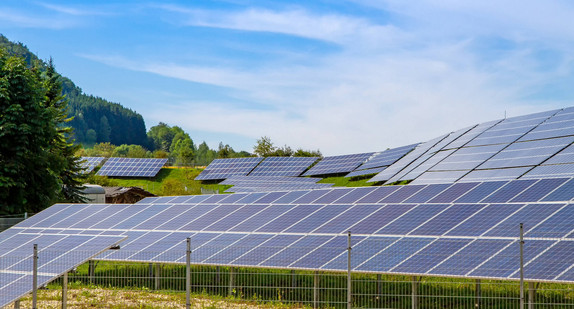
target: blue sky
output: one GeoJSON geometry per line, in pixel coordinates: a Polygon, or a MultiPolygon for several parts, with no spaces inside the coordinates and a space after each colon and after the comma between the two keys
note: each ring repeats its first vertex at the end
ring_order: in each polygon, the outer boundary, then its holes
{"type": "Polygon", "coordinates": [[[0,4],[0,32],[13,41],[22,42],[42,59],[53,57],[58,71],[71,79],[86,92],[119,103],[142,114],[148,128],[161,121],[182,127],[198,143],[205,140],[213,148],[221,141],[238,150],[250,151],[258,138],[268,136],[279,146],[287,144],[294,148],[319,149],[326,155],[377,151],[428,140],[451,131],[508,115],[513,116],[574,105],[574,22],[574,3],[567,1],[402,1],[398,0],[300,1],[235,0],[221,1],[53,1],[3,0],[0,4]]]}

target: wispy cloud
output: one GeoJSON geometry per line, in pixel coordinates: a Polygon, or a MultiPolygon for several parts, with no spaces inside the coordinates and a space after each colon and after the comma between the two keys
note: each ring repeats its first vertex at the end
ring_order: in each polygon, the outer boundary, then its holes
{"type": "Polygon", "coordinates": [[[92,6],[88,8],[84,8],[77,6],[70,6],[58,5],[45,2],[34,2],[39,6],[55,12],[60,13],[71,16],[106,16],[113,15],[108,11],[99,10],[92,6]]]}
{"type": "MultiPolygon", "coordinates": [[[[123,56],[117,57],[89,55],[83,57],[113,66],[191,82],[208,84],[234,90],[229,100],[197,101],[184,99],[161,102],[142,113],[148,118],[157,121],[168,119],[190,131],[199,130],[242,135],[254,139],[267,134],[278,144],[290,144],[312,149],[319,148],[326,154],[379,150],[426,140],[480,122],[501,118],[506,110],[509,116],[561,107],[565,102],[549,97],[543,101],[527,98],[545,90],[545,85],[573,75],[572,64],[574,58],[567,53],[572,43],[569,35],[558,39],[551,30],[562,32],[563,21],[569,8],[562,4],[553,4],[541,9],[548,13],[556,12],[558,21],[533,22],[540,30],[526,21],[535,14],[521,8],[513,18],[509,6],[425,1],[418,5],[398,1],[374,2],[356,0],[364,5],[370,5],[387,11],[401,23],[375,22],[377,20],[342,14],[320,14],[301,8],[275,11],[254,7],[234,11],[195,9],[178,6],[160,6],[162,11],[177,15],[177,24],[186,27],[205,27],[295,36],[337,44],[341,48],[327,53],[306,55],[314,62],[302,65],[296,61],[266,61],[264,65],[246,66],[229,64],[210,65],[123,56]],[[550,68],[538,54],[543,49],[552,50],[559,58],[550,68]],[[511,42],[502,50],[481,45],[502,39],[511,42]],[[233,104],[235,99],[254,103],[251,107],[233,104]],[[189,121],[189,116],[198,111],[204,116],[189,121]]],[[[260,42],[244,42],[239,38],[234,44],[245,44],[264,52],[266,47],[260,42]]],[[[531,10],[539,5],[528,3],[531,10]]]]}
{"type": "Polygon", "coordinates": [[[19,27],[26,28],[55,29],[61,29],[72,28],[78,26],[78,21],[74,20],[55,18],[25,13],[7,8],[0,7],[0,26],[7,28],[19,27]]]}

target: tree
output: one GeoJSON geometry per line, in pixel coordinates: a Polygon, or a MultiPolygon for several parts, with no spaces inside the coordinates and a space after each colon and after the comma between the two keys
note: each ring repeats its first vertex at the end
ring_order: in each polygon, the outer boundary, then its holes
{"type": "Polygon", "coordinates": [[[271,156],[272,154],[276,149],[273,145],[272,141],[271,141],[270,137],[264,136],[260,138],[262,139],[258,139],[255,146],[253,148],[254,152],[257,156],[264,157],[271,156]]]}
{"type": "Polygon", "coordinates": [[[55,72],[50,71],[43,75],[38,66],[29,67],[22,58],[7,55],[0,50],[0,213],[11,214],[26,212],[37,212],[47,207],[67,194],[73,194],[78,189],[73,180],[77,180],[75,172],[79,162],[74,156],[74,148],[69,147],[67,134],[71,131],[64,125],[67,120],[65,111],[66,105],[57,86],[57,77],[55,72]],[[63,186],[72,186],[65,189],[70,191],[63,193],[63,186]]]}

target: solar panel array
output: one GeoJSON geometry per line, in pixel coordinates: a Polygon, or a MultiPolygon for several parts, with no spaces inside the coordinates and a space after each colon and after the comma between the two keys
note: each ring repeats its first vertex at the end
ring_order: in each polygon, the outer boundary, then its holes
{"type": "Polygon", "coordinates": [[[365,153],[346,155],[325,157],[315,165],[305,172],[302,176],[311,176],[324,175],[335,174],[348,173],[354,170],[372,156],[374,153],[365,153]]]}
{"type": "Polygon", "coordinates": [[[110,157],[97,173],[97,175],[115,177],[155,177],[168,160],[164,158],[157,159],[147,158],[130,158],[110,157]]]}
{"type": "Polygon", "coordinates": [[[267,157],[249,173],[249,176],[299,176],[310,166],[320,158],[317,157],[267,157]]]}
{"type": "Polygon", "coordinates": [[[90,259],[125,239],[125,236],[101,235],[97,236],[84,234],[80,235],[76,233],[68,234],[61,230],[55,231],[54,233],[44,232],[36,229],[30,230],[23,228],[15,228],[0,233],[0,308],[6,306],[31,292],[33,288],[33,244],[38,245],[38,266],[37,287],[43,286],[90,259]]]}
{"type": "Polygon", "coordinates": [[[574,108],[569,108],[510,118],[484,123],[443,136],[420,145],[404,157],[375,176],[370,181],[384,181],[388,183],[414,179],[413,184],[423,184],[453,182],[471,182],[491,180],[506,180],[528,178],[574,177],[574,108]]]}
{"type": "Polygon", "coordinates": [[[272,191],[293,190],[318,189],[332,186],[332,183],[316,183],[322,179],[320,178],[298,177],[268,176],[233,176],[220,183],[222,185],[233,185],[233,187],[225,191],[228,192],[265,192],[272,191]]]}
{"type": "Polygon", "coordinates": [[[414,149],[418,144],[409,145],[400,147],[386,150],[375,154],[364,163],[358,167],[352,172],[345,176],[347,177],[352,177],[378,173],[385,169],[388,166],[394,163],[406,154],[414,149]]]}
{"type": "Polygon", "coordinates": [[[94,168],[100,165],[105,158],[106,157],[81,157],[81,166],[83,170],[84,173],[89,173],[94,170],[94,168]]]}
{"type": "Polygon", "coordinates": [[[238,158],[220,159],[216,159],[203,170],[194,180],[220,180],[228,178],[232,176],[246,176],[264,159],[259,157],[248,157],[246,158],[238,158]]]}
{"type": "Polygon", "coordinates": [[[149,198],[135,205],[85,205],[56,205],[13,228],[56,233],[88,233],[101,236],[111,232],[124,234],[129,237],[120,250],[100,255],[97,259],[125,261],[181,263],[185,261],[185,238],[191,235],[192,263],[197,264],[343,271],[346,267],[346,231],[353,231],[353,271],[399,274],[450,276],[477,278],[517,279],[518,223],[524,223],[526,228],[526,279],[574,282],[574,255],[564,255],[574,243],[574,228],[570,223],[574,218],[574,206],[568,203],[574,196],[574,178],[560,179],[522,180],[495,182],[370,187],[254,193],[245,194],[188,196],[149,198]]]}

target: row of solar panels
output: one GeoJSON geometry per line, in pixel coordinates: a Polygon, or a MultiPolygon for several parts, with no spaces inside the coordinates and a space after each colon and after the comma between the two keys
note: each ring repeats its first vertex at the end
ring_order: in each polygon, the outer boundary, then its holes
{"type": "Polygon", "coordinates": [[[336,189],[242,194],[151,198],[134,205],[56,205],[21,223],[11,230],[29,233],[115,235],[124,235],[128,237],[120,250],[100,255],[97,259],[129,261],[184,263],[184,238],[192,236],[192,261],[196,264],[288,268],[322,270],[345,270],[346,230],[353,232],[353,271],[383,273],[509,279],[517,278],[518,260],[518,225],[524,222],[526,242],[525,255],[526,270],[525,275],[528,280],[560,281],[574,282],[574,255],[570,254],[574,248],[574,206],[568,202],[574,197],[574,179],[544,179],[466,184],[414,186],[336,189]]]}
{"type": "MultiPolygon", "coordinates": [[[[155,177],[168,160],[164,158],[129,158],[111,157],[106,160],[104,164],[96,174],[100,176],[123,177],[155,177]]],[[[89,173],[96,167],[100,165],[106,158],[104,157],[82,157],[82,166],[85,173],[89,173]]]]}
{"type": "Polygon", "coordinates": [[[225,159],[215,159],[195,180],[221,180],[236,176],[251,176],[255,177],[264,176],[285,176],[289,177],[329,175],[336,174],[344,174],[355,171],[356,175],[350,175],[348,177],[375,173],[375,169],[380,170],[392,164],[414,148],[416,144],[393,149],[377,153],[365,153],[335,156],[331,156],[320,159],[316,157],[311,158],[297,157],[269,157],[265,158],[257,157],[225,159]],[[317,164],[313,165],[318,160],[317,164]]]}
{"type": "Polygon", "coordinates": [[[493,121],[466,128],[421,144],[411,152],[392,165],[375,176],[369,181],[376,182],[382,181],[389,183],[398,181],[411,180],[420,184],[452,182],[458,181],[467,182],[486,180],[505,180],[527,178],[574,177],[574,107],[563,109],[493,121]]]}

